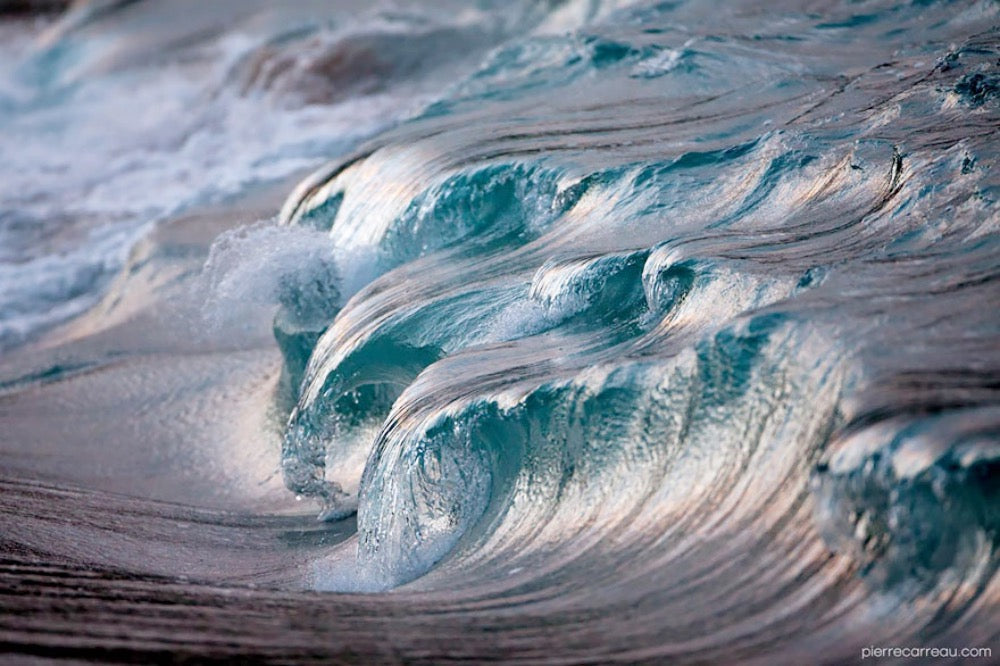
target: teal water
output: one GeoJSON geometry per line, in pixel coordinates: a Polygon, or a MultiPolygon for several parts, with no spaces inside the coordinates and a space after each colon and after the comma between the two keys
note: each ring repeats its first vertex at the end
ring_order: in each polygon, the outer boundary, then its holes
{"type": "MultiPolygon", "coordinates": [[[[163,217],[308,170],[277,216],[221,236],[183,297],[211,305],[201,335],[224,336],[254,316],[280,351],[281,384],[270,405],[279,415],[280,475],[290,492],[314,502],[322,521],[357,516],[356,534],[310,559],[301,584],[320,591],[422,596],[469,614],[530,611],[566,631],[574,616],[612,653],[637,661],[807,637],[815,656],[860,641],[858,627],[901,644],[996,638],[1000,504],[1000,179],[1000,4],[871,1],[860,3],[558,2],[346,9],[319,22],[304,8],[217,32],[194,52],[179,37],[99,47],[85,33],[131,35],[128,9],[67,29],[17,71],[44,92],[30,102],[0,98],[0,126],[6,151],[50,145],[26,129],[44,113],[63,123],[78,108],[46,96],[81,95],[99,113],[148,51],[185,53],[198,69],[179,73],[200,113],[179,157],[151,150],[138,156],[123,199],[94,198],[73,165],[34,199],[6,194],[1,220],[50,219],[71,209],[98,235],[111,209],[130,240],[163,217]],[[181,165],[194,185],[175,185],[181,165]]],[[[14,256],[0,322],[59,319],[47,303],[99,297],[125,259],[107,260],[86,287],[36,298],[38,277],[14,256]]],[[[8,335],[20,344],[45,330],[41,324],[8,335]]],[[[62,128],[82,143],[114,140],[62,128]]]]}
{"type": "MultiPolygon", "coordinates": [[[[651,539],[662,547],[645,553],[669,569],[671,534],[681,516],[700,515],[702,521],[759,521],[767,503],[809,495],[832,546],[854,553],[869,575],[919,586],[993,574],[996,531],[997,356],[997,91],[995,5],[882,4],[862,14],[849,5],[824,14],[667,4],[626,9],[570,34],[512,39],[426,111],[318,172],[286,204],[283,223],[329,229],[340,290],[303,344],[283,346],[300,395],[289,421],[283,456],[288,487],[326,498],[329,517],[358,510],[358,569],[378,588],[427,575],[427,586],[460,574],[487,578],[529,562],[566,556],[583,572],[610,555],[597,545],[612,542],[616,558],[651,539]],[[603,551],[592,564],[576,539],[603,551]]],[[[279,337],[291,333],[285,322],[313,306],[297,302],[278,315],[279,337]]],[[[691,540],[708,526],[697,522],[681,534],[691,540]]]]}

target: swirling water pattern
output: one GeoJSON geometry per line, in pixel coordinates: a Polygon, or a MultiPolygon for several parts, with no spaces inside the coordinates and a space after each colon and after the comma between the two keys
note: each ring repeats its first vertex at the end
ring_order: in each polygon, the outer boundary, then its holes
{"type": "MultiPolygon", "coordinates": [[[[734,661],[856,658],[860,645],[990,644],[1000,631],[998,456],[1000,452],[1000,180],[1000,36],[997,3],[872,2],[860,3],[659,3],[550,5],[513,11],[482,8],[479,20],[416,32],[399,52],[418,61],[388,69],[371,64],[374,81],[430,79],[441,88],[410,117],[344,147],[288,196],[277,229],[246,239],[307,239],[325,254],[275,287],[274,335],[283,355],[281,473],[289,490],[320,501],[323,520],[357,518],[356,534],[309,555],[303,584],[323,591],[378,593],[371,597],[330,596],[378,618],[358,633],[398,627],[395,658],[440,660],[442,645],[409,638],[450,623],[451,659],[478,659],[488,651],[527,661],[734,661]],[[446,82],[425,73],[445,66],[434,44],[472,50],[489,32],[491,44],[446,82]]],[[[279,94],[298,74],[289,59],[301,42],[277,43],[247,79],[279,94]]],[[[392,50],[395,37],[364,41],[376,50],[392,50]]]]}
{"type": "Polygon", "coordinates": [[[722,25],[753,23],[754,34],[691,30],[683,8],[632,9],[569,37],[516,40],[498,51],[444,102],[313,176],[286,205],[286,222],[328,227],[350,299],[312,347],[284,448],[286,481],[294,490],[326,496],[330,516],[359,508],[359,567],[379,585],[396,585],[435,570],[424,585],[471,575],[494,580],[505,569],[528,570],[551,558],[586,575],[600,560],[654,555],[655,570],[669,570],[673,550],[725,526],[765,533],[797,520],[808,495],[819,497],[816,518],[839,544],[890,577],[933,584],[943,572],[985,580],[992,569],[997,354],[996,275],[996,182],[990,171],[996,148],[996,34],[988,25],[995,7],[975,4],[963,11],[885,5],[868,15],[774,17],[735,10],[722,25]]]}

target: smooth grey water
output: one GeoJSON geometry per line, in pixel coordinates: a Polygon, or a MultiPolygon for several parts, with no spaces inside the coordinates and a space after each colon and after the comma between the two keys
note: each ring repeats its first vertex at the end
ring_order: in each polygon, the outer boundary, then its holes
{"type": "Polygon", "coordinates": [[[850,661],[876,646],[991,648],[1000,630],[997,571],[1000,332],[998,157],[1000,50],[997,3],[433,3],[105,3],[81,5],[54,23],[6,23],[0,92],[0,443],[3,645],[14,654],[126,661],[174,658],[315,661],[733,662],[850,661]]]}

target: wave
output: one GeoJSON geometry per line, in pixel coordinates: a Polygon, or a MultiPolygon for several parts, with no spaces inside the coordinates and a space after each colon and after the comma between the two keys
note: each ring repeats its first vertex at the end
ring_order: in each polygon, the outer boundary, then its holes
{"type": "Polygon", "coordinates": [[[964,94],[969,73],[988,62],[996,47],[988,32],[933,61],[926,53],[861,69],[831,90],[823,71],[802,72],[803,47],[704,37],[700,51],[686,40],[688,62],[652,94],[647,62],[671,26],[647,16],[634,33],[526,41],[498,52],[445,103],[312,178],[286,205],[285,223],[328,227],[350,300],[317,338],[289,425],[283,457],[287,485],[327,500],[327,518],[359,510],[359,565],[366,575],[389,587],[470,559],[509,562],[550,549],[580,551],[570,535],[580,532],[596,544],[611,539],[630,551],[633,520],[652,532],[674,533],[672,512],[682,509],[709,521],[753,519],[753,501],[777,492],[799,502],[810,486],[822,497],[818,518],[849,553],[875,540],[908,566],[930,557],[939,570],[974,569],[992,561],[995,530],[984,480],[991,477],[995,428],[989,409],[967,404],[973,391],[988,404],[997,397],[987,381],[997,359],[977,357],[991,368],[970,374],[963,365],[995,337],[995,315],[973,315],[977,303],[996,296],[990,177],[980,162],[993,152],[992,111],[964,94]],[[883,499],[929,484],[882,468],[910,431],[939,444],[921,452],[923,471],[952,490],[925,500],[944,504],[931,513],[913,498],[883,499]],[[929,436],[942,410],[973,408],[979,426],[961,435],[929,436]],[[763,86],[752,101],[724,88],[740,74],[756,75],[763,86]],[[946,396],[893,395],[887,384],[922,381],[946,396]],[[955,542],[942,527],[968,535],[970,554],[943,554],[955,542]],[[718,487],[745,499],[738,509],[709,491],[718,487]],[[792,468],[781,474],[769,451],[776,449],[792,468]],[[943,333],[942,318],[964,331],[953,340],[943,333]],[[587,76],[580,91],[550,93],[587,76]],[[543,85],[538,63],[554,63],[543,85]],[[954,450],[968,436],[973,454],[954,450]],[[955,386],[936,377],[961,373],[955,386]],[[929,354],[943,367],[928,371],[929,354]],[[584,89],[595,102],[580,107],[584,89]]]}
{"type": "MultiPolygon", "coordinates": [[[[282,358],[270,408],[280,415],[280,470],[288,490],[318,502],[320,519],[336,522],[356,514],[356,532],[296,559],[301,585],[348,602],[412,610],[432,627],[435,614],[508,645],[512,657],[539,660],[557,643],[565,660],[763,660],[765,655],[840,660],[871,644],[987,644],[997,636],[1000,447],[999,263],[998,160],[1000,34],[995,3],[869,3],[812,10],[797,4],[557,3],[378,13],[344,27],[277,30],[226,60],[227,95],[254,100],[287,119],[315,105],[350,105],[362,125],[343,131],[311,124],[293,139],[313,138],[332,159],[299,180],[277,220],[230,232],[216,241],[197,284],[220,336],[265,313],[282,358]],[[356,104],[385,94],[406,98],[408,111],[373,119],[356,104]]],[[[114,70],[164,47],[132,44],[57,68],[58,86],[114,70]]]]}

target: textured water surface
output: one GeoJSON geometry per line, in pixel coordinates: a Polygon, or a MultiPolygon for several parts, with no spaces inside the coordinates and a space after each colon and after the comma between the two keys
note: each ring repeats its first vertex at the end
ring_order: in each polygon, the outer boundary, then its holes
{"type": "Polygon", "coordinates": [[[0,587],[0,643],[16,654],[130,661],[166,658],[444,662],[845,662],[870,646],[1000,647],[1000,482],[1000,179],[1000,5],[994,2],[703,3],[699,2],[401,3],[176,3],[81,4],[54,23],[6,23],[0,94],[0,587]]]}

